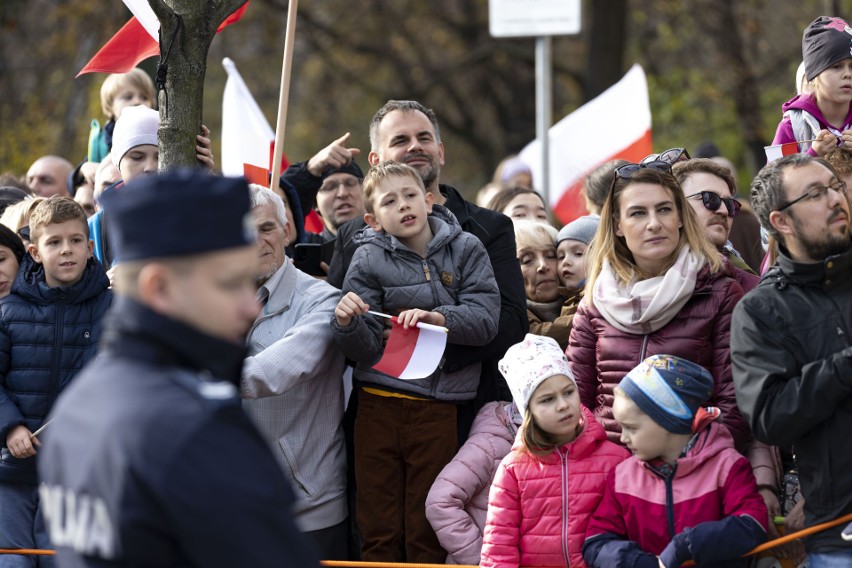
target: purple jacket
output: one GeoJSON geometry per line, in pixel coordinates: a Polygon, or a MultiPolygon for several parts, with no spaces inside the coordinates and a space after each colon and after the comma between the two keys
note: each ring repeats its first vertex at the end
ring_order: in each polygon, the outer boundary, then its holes
{"type": "Polygon", "coordinates": [[[711,274],[707,264],[698,274],[694,293],[677,315],[661,329],[647,335],[636,335],[621,331],[608,322],[597,309],[584,300],[580,305],[574,319],[567,355],[579,389],[582,403],[589,408],[603,425],[610,441],[619,442],[621,429],[612,416],[613,390],[627,373],[647,357],[657,354],[669,354],[688,359],[710,371],[715,380],[715,392],[707,405],[719,407],[722,413],[721,420],[729,429],[739,450],[744,451],[751,438],[750,431],[736,404],[730,356],[730,326],[733,308],[743,295],[743,288],[736,282],[731,264],[726,263],[718,274],[711,274]]]}
{"type": "Polygon", "coordinates": [[[482,534],[485,524],[489,492],[494,475],[502,459],[510,452],[518,430],[505,408],[511,403],[503,401],[487,403],[478,413],[473,423],[469,437],[452,461],[445,466],[435,481],[426,499],[426,515],[436,534],[441,545],[448,553],[447,564],[479,565],[482,545],[482,534]]]}
{"type": "MultiPolygon", "coordinates": [[[[797,141],[789,111],[804,111],[812,116],[818,124],[820,130],[832,128],[842,131],[852,128],[852,106],[851,104],[843,125],[830,125],[825,118],[817,105],[815,98],[812,94],[803,94],[796,96],[782,105],[783,117],[777,128],[772,144],[775,145],[797,141]]],[[[816,154],[808,143],[808,154],[815,156],[816,154]]],[[[813,139],[818,131],[812,132],[807,139],[813,139]]]]}

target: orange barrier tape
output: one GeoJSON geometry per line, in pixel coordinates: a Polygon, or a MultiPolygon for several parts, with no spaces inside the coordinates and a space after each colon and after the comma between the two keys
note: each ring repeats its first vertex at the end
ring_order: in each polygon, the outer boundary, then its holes
{"type": "MultiPolygon", "coordinates": [[[[751,556],[790,542],[845,523],[852,522],[852,514],[848,514],[835,520],[812,526],[797,532],[786,535],[758,546],[742,556],[751,556]]],[[[320,565],[332,568],[438,568],[445,567],[445,564],[422,564],[395,562],[372,562],[323,560],[320,565]]],[[[31,555],[54,555],[56,551],[50,550],[24,549],[0,549],[0,554],[31,555]]],[[[456,568],[477,568],[476,565],[457,565],[456,568]]],[[[694,561],[689,561],[683,566],[694,566],[694,561]]]]}
{"type": "MultiPolygon", "coordinates": [[[[395,562],[374,562],[352,561],[345,561],[323,560],[320,565],[325,566],[343,568],[446,568],[447,564],[422,564],[395,562]]],[[[478,568],[478,565],[455,565],[454,568],[478,568]]]]}
{"type": "MultiPolygon", "coordinates": [[[[848,522],[852,521],[852,514],[848,514],[837,519],[809,527],[800,531],[786,535],[758,546],[742,556],[746,557],[757,554],[787,543],[848,522]]],[[[693,561],[689,561],[683,566],[695,566],[693,561]]]]}
{"type": "Polygon", "coordinates": [[[0,554],[28,555],[54,555],[56,554],[54,550],[27,549],[26,549],[0,549],[0,554]]]}

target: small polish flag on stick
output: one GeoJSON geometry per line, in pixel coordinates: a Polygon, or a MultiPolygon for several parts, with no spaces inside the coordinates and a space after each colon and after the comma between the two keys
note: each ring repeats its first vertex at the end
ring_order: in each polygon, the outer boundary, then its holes
{"type": "Polygon", "coordinates": [[[446,345],[448,330],[444,327],[418,322],[415,328],[406,329],[398,321],[396,317],[369,310],[369,314],[391,319],[393,324],[382,358],[373,368],[388,375],[404,380],[408,380],[426,378],[433,374],[442,360],[446,345]]]}
{"type": "Polygon", "coordinates": [[[811,143],[816,140],[805,140],[800,142],[792,142],[776,145],[764,146],[767,159],[767,163],[771,162],[787,155],[800,153],[799,145],[803,143],[811,143]]]}

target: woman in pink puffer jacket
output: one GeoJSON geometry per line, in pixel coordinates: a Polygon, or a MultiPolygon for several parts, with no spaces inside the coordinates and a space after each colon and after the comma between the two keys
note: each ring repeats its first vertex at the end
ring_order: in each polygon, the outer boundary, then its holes
{"type": "Polygon", "coordinates": [[[523,342],[511,347],[498,365],[512,392],[514,400],[525,419],[513,449],[500,464],[491,487],[480,564],[485,567],[552,566],[586,567],[581,554],[588,520],[603,496],[607,473],[630,454],[625,449],[607,440],[605,432],[589,411],[580,404],[579,394],[567,361],[556,341],[550,338],[528,334],[523,342]]]}

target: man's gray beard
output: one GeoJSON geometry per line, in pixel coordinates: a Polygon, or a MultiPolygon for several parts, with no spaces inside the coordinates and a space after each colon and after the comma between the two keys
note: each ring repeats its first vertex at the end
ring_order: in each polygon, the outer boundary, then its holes
{"type": "Polygon", "coordinates": [[[440,168],[433,163],[421,170],[417,170],[425,187],[428,189],[438,180],[440,173],[440,168]]]}
{"type": "Polygon", "coordinates": [[[277,272],[277,269],[265,273],[257,276],[256,279],[256,284],[261,287],[265,282],[269,280],[269,278],[277,272]]]}

